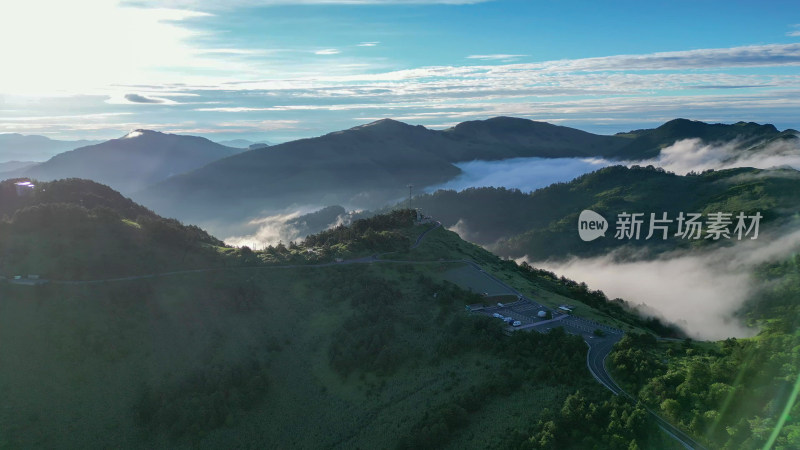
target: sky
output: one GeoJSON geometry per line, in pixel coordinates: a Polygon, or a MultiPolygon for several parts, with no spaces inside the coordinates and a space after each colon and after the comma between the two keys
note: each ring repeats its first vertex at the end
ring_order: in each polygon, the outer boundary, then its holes
{"type": "Polygon", "coordinates": [[[800,128],[800,3],[776,0],[756,7],[751,1],[598,2],[594,1],[466,0],[85,0],[5,0],[0,8],[0,133],[38,134],[58,139],[103,139],[119,137],[136,128],[204,136],[215,141],[239,138],[277,142],[323,134],[387,117],[439,129],[464,121],[506,115],[550,122],[605,134],[655,126],[677,117],[730,124],[741,120],[775,124],[779,129],[800,128]]]}

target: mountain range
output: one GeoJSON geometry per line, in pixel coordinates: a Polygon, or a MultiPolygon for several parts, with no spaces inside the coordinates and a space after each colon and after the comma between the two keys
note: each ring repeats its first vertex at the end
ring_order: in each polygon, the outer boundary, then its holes
{"type": "Polygon", "coordinates": [[[264,141],[259,141],[257,142],[244,139],[235,139],[231,140],[216,141],[220,144],[229,147],[245,149],[253,149],[252,146],[257,146],[256,148],[272,145],[271,143],[264,141]]]}
{"type": "Polygon", "coordinates": [[[7,161],[5,162],[0,162],[0,178],[5,173],[12,173],[22,171],[35,165],[39,163],[32,161],[7,161]]]}
{"type": "Polygon", "coordinates": [[[59,153],[80,147],[95,144],[102,141],[84,140],[69,141],[67,140],[55,140],[44,136],[34,135],[24,135],[17,133],[2,133],[0,136],[0,162],[13,161],[44,161],[59,153]]]}
{"type": "Polygon", "coordinates": [[[201,137],[169,134],[148,130],[134,130],[123,137],[61,153],[43,163],[18,171],[15,175],[21,175],[43,181],[65,178],[85,178],[109,185],[124,193],[129,194],[174,175],[196,169],[215,160],[236,154],[242,150],[221,145],[201,137]]]}
{"type": "Polygon", "coordinates": [[[488,120],[468,121],[444,130],[434,130],[386,119],[317,137],[266,147],[255,144],[247,150],[224,146],[199,137],[168,134],[147,130],[136,130],[121,138],[64,152],[41,164],[0,174],[0,178],[23,176],[43,180],[75,177],[91,179],[111,186],[162,214],[191,222],[205,222],[221,216],[236,220],[257,217],[264,212],[285,210],[294,206],[322,206],[338,204],[351,208],[378,208],[454,178],[462,173],[457,163],[475,160],[499,160],[522,157],[594,157],[622,161],[646,160],[658,156],[661,150],[683,139],[699,139],[706,143],[731,142],[740,154],[757,152],[778,141],[798,139],[795,130],[778,131],[774,126],[745,122],[730,124],[711,124],[683,119],[672,120],[654,129],[635,130],[610,136],[594,134],[572,128],[518,118],[496,117],[488,120]]]}
{"type": "Polygon", "coordinates": [[[796,138],[793,130],[779,131],[772,126],[743,122],[731,125],[713,124],[677,119],[652,130],[640,130],[612,136],[598,135],[571,128],[517,118],[497,117],[489,120],[465,122],[445,130],[433,130],[387,119],[314,138],[304,139],[241,153],[148,187],[134,195],[136,199],[161,213],[192,221],[208,220],[207,209],[199,211],[191,205],[202,204],[211,206],[214,213],[236,217],[246,217],[264,210],[278,210],[295,205],[325,205],[342,204],[350,208],[374,208],[408,196],[410,184],[417,190],[442,183],[462,173],[455,163],[474,160],[497,160],[519,157],[596,157],[614,160],[643,160],[658,154],[660,150],[680,140],[694,137],[702,139],[740,139],[742,152],[770,140],[796,138]]]}
{"type": "MultiPolygon", "coordinates": [[[[630,304],[548,271],[502,259],[403,208],[259,251],[228,246],[199,228],[163,218],[107,187],[89,180],[73,179],[39,183],[29,195],[18,195],[12,179],[0,183],[0,358],[14,363],[0,365],[0,447],[91,447],[162,448],[216,447],[377,448],[390,442],[397,448],[678,448],[658,427],[668,422],[709,448],[763,448],[773,434],[778,449],[800,446],[800,405],[789,392],[796,388],[800,285],[800,255],[789,251],[755,266],[752,275],[759,287],[736,314],[760,335],[714,342],[679,340],[657,319],[640,317],[630,304]],[[482,309],[523,311],[512,288],[550,309],[574,309],[547,333],[511,332],[482,309]],[[592,376],[589,349],[601,347],[609,351],[601,362],[630,397],[610,393],[592,376]],[[625,336],[612,346],[606,325],[625,330],[625,336]],[[41,275],[15,280],[14,274],[41,275]]],[[[615,211],[762,211],[766,233],[795,222],[800,184],[796,170],[731,169],[679,176],[656,167],[611,167],[528,194],[508,189],[472,189],[459,193],[445,191],[411,200],[448,224],[469,214],[468,226],[488,232],[522,235],[519,242],[539,252],[568,253],[579,245],[607,251],[602,242],[574,244],[576,211],[587,206],[612,218],[615,211]]],[[[344,209],[332,207],[293,222],[298,228],[319,226],[341,216],[344,209]]],[[[700,299],[690,298],[694,303],[685,314],[702,316],[700,299]]]]}

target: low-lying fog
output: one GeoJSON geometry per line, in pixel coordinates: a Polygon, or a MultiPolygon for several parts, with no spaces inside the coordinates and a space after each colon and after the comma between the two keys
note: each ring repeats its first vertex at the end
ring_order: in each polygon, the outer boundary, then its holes
{"type": "Polygon", "coordinates": [[[472,187],[483,187],[487,186],[513,188],[526,192],[548,186],[554,183],[570,181],[580,175],[594,171],[611,164],[606,160],[590,158],[544,158],[533,157],[529,158],[516,158],[494,161],[487,161],[477,160],[455,164],[464,172],[454,179],[442,184],[424,189],[428,193],[443,189],[447,189],[460,191],[472,187]]]}
{"type": "MultiPolygon", "coordinates": [[[[464,172],[459,176],[443,184],[426,188],[424,192],[433,192],[439,189],[463,190],[467,188],[488,186],[512,188],[528,192],[559,182],[567,182],[581,175],[615,164],[634,165],[654,165],[679,174],[710,169],[721,169],[735,167],[749,167],[764,168],[787,166],[800,169],[800,150],[797,143],[792,141],[782,141],[762,146],[755,150],[744,150],[738,141],[708,144],[698,139],[685,139],[663,149],[658,157],[649,160],[629,162],[607,160],[599,158],[517,158],[494,161],[470,161],[456,164],[464,172]]],[[[261,217],[236,223],[212,222],[201,224],[216,234],[226,236],[225,241],[234,245],[246,245],[257,248],[303,238],[307,233],[321,231],[311,227],[298,226],[296,219],[303,214],[315,211],[326,205],[316,206],[305,205],[279,211],[265,212],[261,217]]],[[[367,207],[354,200],[347,209],[361,209],[367,207]]],[[[340,223],[334,220],[331,225],[340,223]]]]}
{"type": "MultiPolygon", "coordinates": [[[[750,336],[758,331],[746,327],[733,315],[749,297],[757,294],[759,288],[750,275],[756,265],[784,256],[800,244],[800,231],[787,232],[769,239],[765,234],[756,240],[709,252],[672,254],[651,261],[619,262],[611,255],[587,259],[574,259],[565,263],[530,261],[534,265],[588,284],[592,289],[601,289],[611,298],[620,297],[640,306],[643,310],[678,324],[697,339],[719,339],[750,336]]],[[[662,150],[659,157],[645,161],[623,162],[592,158],[519,158],[497,161],[472,161],[458,164],[464,174],[446,183],[425,190],[430,193],[438,189],[462,190],[471,187],[494,186],[531,191],[558,182],[568,182],[576,177],[612,164],[639,165],[654,165],[679,174],[736,167],[772,168],[789,166],[800,170],[800,151],[796,142],[786,141],[770,144],[755,150],[743,151],[737,142],[708,144],[696,139],[686,139],[662,150]]],[[[237,245],[248,245],[255,248],[302,238],[309,230],[296,218],[319,208],[304,207],[279,212],[239,224],[236,233],[227,234],[226,242],[237,245]]],[[[331,226],[341,223],[341,216],[331,226]]]]}
{"type": "Polygon", "coordinates": [[[616,261],[613,254],[592,258],[576,258],[566,262],[528,261],[535,267],[543,268],[575,280],[586,282],[590,288],[604,291],[609,298],[622,298],[635,305],[644,305],[643,311],[677,324],[695,338],[713,340],[754,335],[758,331],[745,326],[733,315],[747,300],[758,294],[761,287],[752,277],[753,269],[758,265],[788,257],[800,244],[800,229],[770,236],[761,234],[758,239],[745,241],[734,246],[703,252],[667,254],[656,260],[623,262],[616,261]]]}
{"type": "Polygon", "coordinates": [[[567,182],[581,175],[615,164],[644,166],[651,165],[682,175],[692,171],[699,172],[710,169],[717,170],[738,167],[751,167],[764,169],[776,167],[791,167],[800,170],[800,150],[796,141],[781,141],[768,144],[756,149],[744,149],[738,140],[721,143],[706,143],[699,139],[694,138],[681,140],[662,150],[658,157],[639,161],[613,161],[600,158],[517,158],[493,161],[476,160],[456,164],[463,172],[460,176],[443,184],[427,188],[425,192],[434,192],[441,189],[463,190],[472,187],[502,187],[518,189],[524,192],[535,190],[559,182],[567,182]]]}

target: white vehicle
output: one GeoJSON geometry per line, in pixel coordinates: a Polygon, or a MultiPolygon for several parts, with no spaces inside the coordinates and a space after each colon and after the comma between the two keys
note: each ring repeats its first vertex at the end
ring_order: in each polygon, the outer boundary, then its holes
{"type": "Polygon", "coordinates": [[[512,324],[512,326],[517,327],[522,325],[523,324],[519,321],[514,321],[512,324]]]}
{"type": "Polygon", "coordinates": [[[498,307],[504,307],[504,304],[499,302],[497,304],[498,307]]]}
{"type": "Polygon", "coordinates": [[[504,316],[500,315],[502,314],[497,313],[493,313],[492,317],[502,319],[504,319],[504,316]]]}

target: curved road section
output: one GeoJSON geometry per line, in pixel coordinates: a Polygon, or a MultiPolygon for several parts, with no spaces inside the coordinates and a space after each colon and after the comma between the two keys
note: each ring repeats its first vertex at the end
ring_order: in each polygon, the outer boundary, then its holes
{"type": "MultiPolygon", "coordinates": [[[[618,386],[609,373],[605,364],[605,359],[611,351],[615,343],[621,339],[622,335],[614,333],[603,337],[596,337],[586,341],[589,348],[587,355],[587,367],[596,380],[616,395],[622,395],[635,402],[638,400],[618,386]]],[[[660,429],[677,441],[685,448],[695,450],[705,450],[705,447],[698,443],[688,435],[661,417],[648,407],[644,406],[650,415],[655,421],[660,429]]]]}
{"type": "MultiPolygon", "coordinates": [[[[589,348],[587,355],[587,367],[596,380],[616,395],[623,395],[633,401],[637,400],[618,386],[606,369],[605,360],[615,343],[621,339],[624,332],[577,316],[567,316],[554,321],[553,326],[563,326],[567,332],[583,337],[589,348]],[[605,331],[605,336],[595,336],[593,332],[597,327],[605,331]]],[[[385,253],[343,261],[308,265],[280,265],[259,267],[265,269],[320,268],[346,264],[383,263],[425,264],[430,263],[455,262],[468,264],[524,301],[536,302],[496,277],[488,273],[476,262],[464,259],[460,260],[420,261],[381,259],[381,255],[389,254],[385,253]]],[[[176,275],[235,269],[227,267],[185,270],[107,279],[74,281],[70,280],[37,280],[39,284],[49,283],[60,284],[88,284],[125,281],[176,275]]],[[[649,408],[645,407],[661,429],[688,449],[706,449],[690,437],[659,416],[649,408]]],[[[442,226],[437,220],[433,225],[418,236],[411,249],[417,248],[428,233],[442,226]]],[[[544,332],[549,330],[552,326],[544,326],[534,329],[544,332]]],[[[0,280],[15,282],[0,276],[0,280]]]]}

